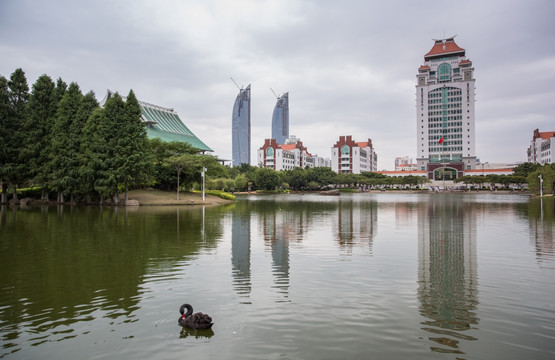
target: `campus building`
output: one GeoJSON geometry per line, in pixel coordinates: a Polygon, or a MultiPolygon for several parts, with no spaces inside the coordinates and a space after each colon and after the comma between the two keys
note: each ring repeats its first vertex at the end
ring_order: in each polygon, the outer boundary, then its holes
{"type": "Polygon", "coordinates": [[[277,171],[284,170],[290,170],[297,167],[304,168],[308,167],[312,168],[326,165],[326,160],[321,158],[316,155],[311,155],[303,144],[301,140],[292,135],[285,142],[285,144],[280,144],[274,139],[265,139],[264,145],[258,150],[257,155],[259,166],[271,168],[277,171]]]}
{"type": "Polygon", "coordinates": [[[476,169],[475,138],[475,88],[474,69],[470,60],[465,57],[465,49],[459,47],[452,38],[436,40],[432,48],[424,57],[424,64],[418,68],[416,91],[417,149],[417,170],[426,172],[428,178],[438,180],[451,180],[463,175],[466,170],[476,169]]]}
{"type": "Polygon", "coordinates": [[[555,131],[539,132],[539,129],[535,129],[533,135],[532,140],[530,146],[527,151],[527,156],[528,162],[536,163],[541,164],[555,163],[555,131]]]}
{"type": "Polygon", "coordinates": [[[250,84],[244,89],[241,88],[237,96],[233,107],[232,120],[232,166],[239,166],[244,163],[251,165],[250,164],[251,132],[251,87],[250,84]]]}
{"type": "Polygon", "coordinates": [[[272,138],[275,139],[278,144],[284,144],[289,137],[289,94],[285,93],[277,98],[276,104],[274,108],[272,119],[272,138]]]}
{"type": "Polygon", "coordinates": [[[395,171],[413,171],[417,170],[417,166],[413,163],[413,159],[406,156],[404,157],[396,157],[395,160],[395,171]]]}
{"type": "Polygon", "coordinates": [[[338,173],[348,173],[359,174],[363,172],[377,171],[377,155],[374,150],[371,139],[365,142],[355,142],[350,135],[348,136],[340,136],[338,141],[333,145],[332,150],[331,166],[332,170],[338,173]]]}
{"type": "MultiPolygon", "coordinates": [[[[182,121],[176,111],[171,108],[167,108],[145,102],[138,100],[141,110],[141,117],[145,124],[148,138],[158,138],[166,142],[177,141],[186,143],[197,149],[202,153],[207,152],[213,152],[213,150],[197,137],[182,121]]],[[[107,89],[107,94],[99,104],[103,107],[107,100],[115,94],[111,91],[107,89]]]]}

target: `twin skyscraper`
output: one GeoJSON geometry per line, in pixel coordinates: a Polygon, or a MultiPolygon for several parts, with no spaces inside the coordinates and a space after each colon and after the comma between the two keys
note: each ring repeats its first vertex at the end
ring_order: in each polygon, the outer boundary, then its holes
{"type": "MultiPolygon", "coordinates": [[[[240,88],[233,107],[232,122],[232,166],[239,166],[244,163],[251,165],[251,86],[250,84],[245,88],[240,88]]],[[[289,135],[289,96],[287,92],[282,95],[277,97],[276,105],[275,105],[272,117],[272,137],[279,144],[284,144],[289,135]]]]}

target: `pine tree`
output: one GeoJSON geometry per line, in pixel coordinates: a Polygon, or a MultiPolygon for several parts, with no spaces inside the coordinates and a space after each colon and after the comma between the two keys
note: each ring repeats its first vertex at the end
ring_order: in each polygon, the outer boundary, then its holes
{"type": "Polygon", "coordinates": [[[81,144],[81,178],[83,189],[88,198],[89,203],[93,195],[99,194],[101,204],[104,196],[107,192],[101,185],[102,181],[101,174],[106,171],[107,162],[110,154],[106,139],[103,135],[109,131],[104,129],[109,125],[106,120],[104,108],[96,108],[89,117],[83,129],[83,140],[81,144]]]}
{"type": "Polygon", "coordinates": [[[28,140],[23,155],[26,163],[30,165],[28,176],[34,184],[42,187],[42,199],[47,201],[48,187],[48,162],[51,149],[51,145],[50,136],[55,119],[57,104],[54,94],[55,89],[55,85],[51,78],[46,75],[42,75],[37,80],[33,86],[29,99],[28,108],[29,111],[25,128],[25,133],[28,140]]]}
{"type": "Polygon", "coordinates": [[[76,156],[72,172],[72,176],[76,184],[74,191],[74,194],[79,195],[84,195],[90,190],[85,177],[86,173],[83,161],[83,142],[85,141],[84,134],[84,129],[90,116],[99,105],[92,90],[82,97],[78,112],[72,124],[72,150],[76,156]]]}
{"type": "Polygon", "coordinates": [[[106,157],[98,174],[98,178],[95,182],[95,187],[103,196],[110,197],[114,196],[114,203],[118,203],[118,186],[121,182],[121,178],[118,169],[123,162],[121,146],[119,140],[122,136],[125,136],[123,125],[125,121],[125,103],[119,94],[115,92],[106,102],[104,108],[104,115],[98,129],[99,136],[103,138],[105,142],[105,153],[106,157]]]}
{"type": "Polygon", "coordinates": [[[9,113],[8,112],[6,131],[8,132],[4,146],[6,146],[7,156],[5,167],[7,180],[13,187],[14,194],[13,197],[17,201],[17,185],[25,181],[24,174],[28,172],[28,166],[25,162],[21,154],[25,144],[24,130],[24,125],[26,121],[26,110],[29,94],[29,89],[25,75],[22,69],[18,68],[12,74],[8,83],[9,113]]]}
{"type": "Polygon", "coordinates": [[[8,86],[8,82],[6,78],[0,75],[0,144],[2,144],[0,147],[0,184],[2,188],[2,197],[1,195],[0,203],[7,203],[7,171],[6,164],[8,160],[8,120],[10,105],[9,106],[8,86]]]}
{"type": "Polygon", "coordinates": [[[79,136],[81,128],[76,124],[81,102],[83,96],[79,87],[76,83],[71,83],[59,104],[53,129],[52,138],[52,150],[49,163],[50,179],[50,183],[53,189],[58,192],[58,202],[64,202],[64,196],[73,194],[77,187],[78,183],[78,173],[75,172],[79,165],[76,147],[79,143],[75,136],[79,136]]]}
{"type": "Polygon", "coordinates": [[[57,110],[59,104],[66,92],[67,92],[68,88],[67,84],[60,78],[58,78],[56,82],[56,87],[53,96],[54,96],[54,100],[55,110],[57,110]]]}
{"type": "Polygon", "coordinates": [[[152,171],[152,160],[149,151],[146,129],[145,125],[141,118],[141,110],[140,105],[133,91],[134,90],[130,90],[125,103],[125,118],[123,119],[122,128],[123,132],[118,140],[120,154],[118,154],[120,161],[117,171],[119,180],[123,183],[125,190],[125,201],[128,201],[128,186],[148,182],[152,171]]]}

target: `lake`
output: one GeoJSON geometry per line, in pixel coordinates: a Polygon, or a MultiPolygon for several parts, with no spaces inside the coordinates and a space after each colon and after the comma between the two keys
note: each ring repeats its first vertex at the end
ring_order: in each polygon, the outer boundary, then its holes
{"type": "Polygon", "coordinates": [[[555,359],[555,228],[553,199],[535,199],[519,194],[385,193],[361,193],[331,197],[298,194],[238,197],[237,202],[222,206],[142,207],[136,208],[66,207],[0,208],[0,359],[139,359],[143,358],[272,359],[555,359]],[[180,304],[191,303],[194,309],[212,315],[213,329],[193,332],[177,325],[180,304]]]}

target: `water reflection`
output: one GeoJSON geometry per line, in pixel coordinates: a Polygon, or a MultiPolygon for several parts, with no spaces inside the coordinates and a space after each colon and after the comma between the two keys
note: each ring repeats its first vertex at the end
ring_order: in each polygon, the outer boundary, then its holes
{"type": "MultiPolygon", "coordinates": [[[[231,259],[232,265],[232,274],[234,281],[234,287],[236,292],[243,298],[249,298],[252,286],[251,279],[250,246],[251,248],[251,215],[246,209],[246,203],[238,203],[232,211],[232,224],[231,239],[232,255],[231,259]]],[[[251,303],[243,300],[242,302],[251,303]]]]}
{"type": "Polygon", "coordinates": [[[262,226],[263,236],[265,244],[271,250],[272,264],[272,274],[274,278],[274,286],[283,297],[277,301],[289,301],[289,241],[293,241],[300,231],[301,235],[305,228],[303,213],[281,211],[277,210],[262,213],[260,219],[262,226]]]}
{"type": "Polygon", "coordinates": [[[122,324],[129,324],[138,320],[136,312],[140,307],[144,282],[165,280],[159,276],[152,276],[148,273],[160,269],[165,270],[185,258],[193,258],[204,248],[215,248],[222,232],[221,218],[225,208],[214,208],[209,211],[210,223],[206,226],[203,242],[202,213],[195,209],[181,210],[170,207],[135,210],[113,208],[56,206],[13,211],[2,208],[0,227],[0,271],[3,280],[0,286],[0,322],[3,353],[21,350],[22,341],[34,346],[47,342],[66,340],[90,332],[90,328],[76,326],[78,323],[89,322],[102,317],[104,326],[112,331],[122,324]]]}
{"type": "Polygon", "coordinates": [[[215,208],[153,207],[134,209],[48,207],[19,210],[3,206],[0,216],[0,344],[0,358],[16,350],[20,358],[55,357],[73,350],[66,358],[177,358],[184,348],[172,346],[178,336],[187,339],[186,348],[190,357],[218,358],[224,350],[228,357],[251,358],[406,358],[425,359],[433,357],[485,358],[492,343],[513,345],[496,347],[494,359],[533,349],[555,353],[551,340],[554,316],[548,300],[553,299],[552,268],[544,265],[553,259],[553,203],[544,202],[542,214],[540,203],[512,197],[435,194],[343,194],[339,197],[297,196],[258,197],[215,208]],[[175,309],[185,295],[214,315],[217,334],[178,328],[175,309]],[[477,241],[480,251],[480,289],[478,285],[477,241]]]}
{"type": "Polygon", "coordinates": [[[194,337],[196,339],[206,338],[210,338],[215,335],[214,334],[214,330],[210,329],[192,330],[187,328],[182,327],[181,331],[180,332],[180,338],[194,337]]]}
{"type": "Polygon", "coordinates": [[[468,204],[451,201],[444,197],[436,197],[434,201],[426,203],[419,207],[418,226],[418,295],[421,315],[429,319],[421,323],[422,329],[432,334],[427,338],[434,343],[429,347],[433,352],[465,354],[461,341],[477,340],[471,335],[465,333],[470,330],[475,329],[479,319],[476,314],[478,302],[476,240],[476,211],[472,211],[468,204]]]}
{"type": "Polygon", "coordinates": [[[347,255],[352,253],[353,248],[357,246],[367,246],[369,253],[372,253],[372,248],[373,240],[377,233],[377,216],[378,212],[376,202],[364,202],[366,203],[355,202],[352,199],[340,200],[336,211],[338,215],[332,218],[332,227],[335,238],[339,246],[347,255]]]}
{"type": "Polygon", "coordinates": [[[529,202],[526,214],[529,220],[529,225],[530,237],[534,247],[537,261],[542,266],[547,266],[547,264],[551,264],[555,258],[555,224],[554,220],[555,206],[555,200],[552,198],[547,198],[545,199],[535,199],[529,202]]]}

